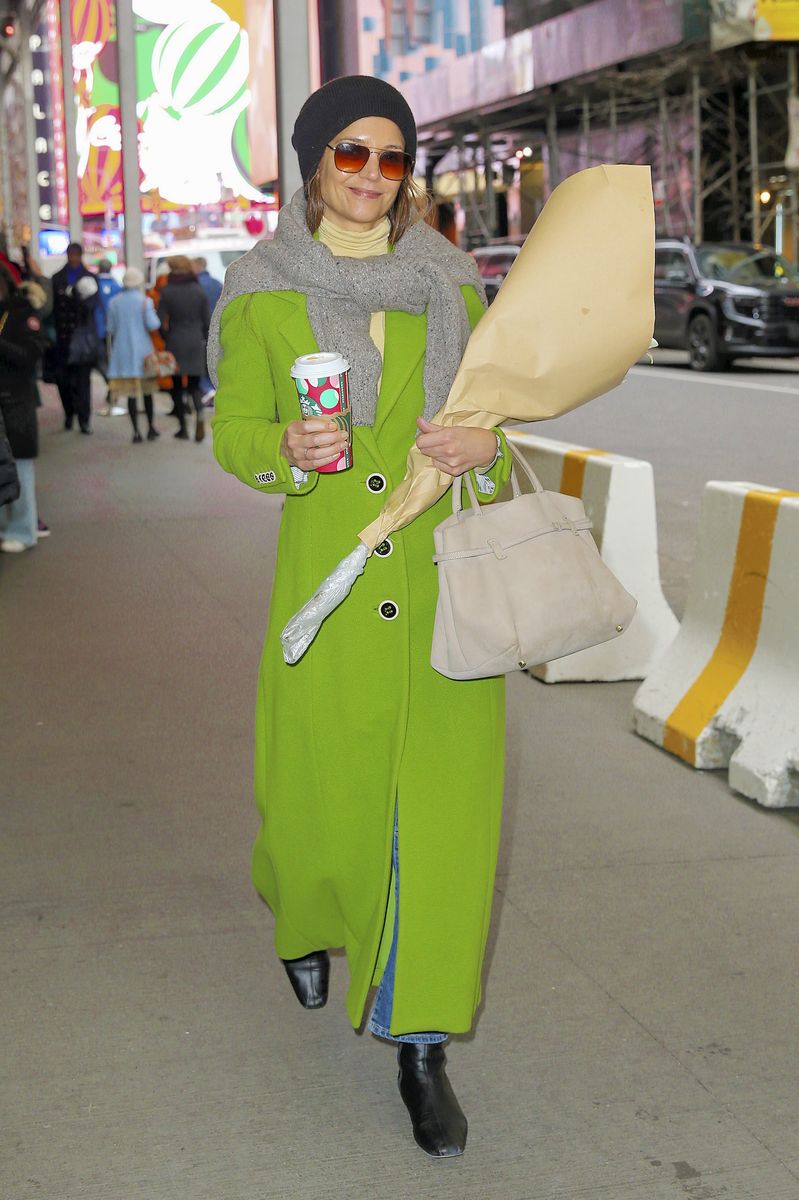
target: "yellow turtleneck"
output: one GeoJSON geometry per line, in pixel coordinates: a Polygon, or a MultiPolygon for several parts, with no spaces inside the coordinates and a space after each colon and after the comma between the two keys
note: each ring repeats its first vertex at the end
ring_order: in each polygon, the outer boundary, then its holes
{"type": "MultiPolygon", "coordinates": [[[[352,232],[339,228],[324,216],[318,229],[319,239],[335,256],[343,257],[367,258],[388,253],[389,245],[390,222],[387,217],[373,230],[352,232]]],[[[369,334],[383,358],[385,339],[385,312],[372,313],[369,334]]]]}

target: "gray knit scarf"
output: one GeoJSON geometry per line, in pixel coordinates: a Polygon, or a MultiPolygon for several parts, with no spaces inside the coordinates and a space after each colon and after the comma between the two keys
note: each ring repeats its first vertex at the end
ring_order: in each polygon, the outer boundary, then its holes
{"type": "Polygon", "coordinates": [[[337,257],[308,231],[305,219],[306,202],[301,189],[280,212],[274,239],[260,242],[227,269],[223,292],[212,316],[208,345],[208,362],[211,379],[217,383],[217,365],[222,353],[219,338],[222,309],[235,297],[256,292],[292,290],[306,294],[308,316],[319,350],[342,353],[351,365],[349,388],[355,425],[373,425],[383,361],[368,332],[372,313],[396,309],[419,315],[427,310],[427,332],[423,379],[425,392],[424,417],[431,418],[446,401],[468,339],[471,327],[459,285],[472,285],[485,304],[485,293],[473,260],[421,220],[413,224],[398,242],[393,253],[366,259],[337,257]]]}

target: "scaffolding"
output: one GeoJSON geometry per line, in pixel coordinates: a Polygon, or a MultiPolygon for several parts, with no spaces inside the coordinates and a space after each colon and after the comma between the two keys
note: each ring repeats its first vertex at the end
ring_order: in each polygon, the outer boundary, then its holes
{"type": "Polygon", "coordinates": [[[760,44],[713,54],[704,43],[652,61],[631,63],[521,98],[498,112],[483,115],[467,114],[450,120],[451,136],[435,145],[439,160],[453,144],[459,147],[458,170],[480,178],[480,186],[461,190],[469,241],[484,240],[496,231],[497,199],[493,164],[512,161],[518,145],[529,145],[544,166],[548,190],[573,171],[605,162],[628,161],[652,166],[657,234],[695,240],[768,242],[795,259],[799,242],[799,211],[796,170],[785,164],[791,131],[790,110],[797,101],[797,51],[792,45],[760,44]]]}

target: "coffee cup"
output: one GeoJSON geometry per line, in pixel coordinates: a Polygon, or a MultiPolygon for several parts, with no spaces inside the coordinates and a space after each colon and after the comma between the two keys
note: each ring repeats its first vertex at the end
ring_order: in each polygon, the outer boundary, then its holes
{"type": "Polygon", "coordinates": [[[319,352],[301,356],[295,360],[290,372],[296,387],[303,419],[318,418],[330,418],[338,429],[347,433],[347,443],[338,458],[330,463],[316,468],[319,473],[334,473],[349,469],[353,464],[352,447],[352,426],[348,387],[349,363],[342,355],[330,352],[319,352]]]}

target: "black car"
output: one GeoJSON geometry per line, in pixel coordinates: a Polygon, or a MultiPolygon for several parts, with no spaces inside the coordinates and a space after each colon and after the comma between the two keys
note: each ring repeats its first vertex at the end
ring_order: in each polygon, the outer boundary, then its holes
{"type": "Polygon", "coordinates": [[[799,356],[799,270],[771,248],[742,243],[703,243],[697,246],[675,239],[657,239],[655,253],[655,338],[661,347],[688,349],[692,368],[707,372],[726,368],[738,356],[799,356]]]}

